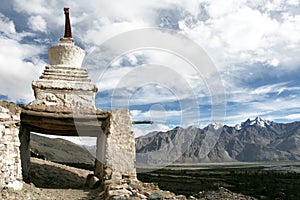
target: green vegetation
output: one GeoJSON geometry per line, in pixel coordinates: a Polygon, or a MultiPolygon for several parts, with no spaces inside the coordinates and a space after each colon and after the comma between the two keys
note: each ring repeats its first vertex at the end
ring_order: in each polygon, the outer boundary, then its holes
{"type": "Polygon", "coordinates": [[[182,194],[189,196],[202,191],[216,190],[220,187],[224,187],[234,192],[255,197],[259,199],[300,199],[300,173],[286,171],[272,170],[265,170],[265,166],[254,166],[250,167],[242,166],[236,167],[226,166],[228,167],[215,166],[215,168],[198,169],[188,168],[171,168],[161,169],[146,173],[138,173],[138,179],[145,182],[157,182],[161,189],[169,190],[177,194],[182,194]]]}

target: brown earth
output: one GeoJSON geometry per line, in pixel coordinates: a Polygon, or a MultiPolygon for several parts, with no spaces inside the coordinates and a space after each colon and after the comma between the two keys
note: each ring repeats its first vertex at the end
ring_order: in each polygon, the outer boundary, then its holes
{"type": "Polygon", "coordinates": [[[24,188],[20,191],[14,191],[10,189],[2,189],[0,199],[17,200],[29,199],[36,200],[44,200],[48,199],[53,200],[65,200],[69,199],[74,200],[83,200],[102,199],[100,189],[90,189],[85,186],[85,182],[87,175],[92,173],[91,171],[80,169],[59,164],[52,162],[39,159],[35,158],[31,158],[31,184],[24,184],[24,188]]]}

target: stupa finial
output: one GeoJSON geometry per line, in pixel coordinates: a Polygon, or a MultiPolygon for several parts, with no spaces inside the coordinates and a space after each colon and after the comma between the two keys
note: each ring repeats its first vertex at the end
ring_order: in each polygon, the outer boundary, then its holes
{"type": "Polygon", "coordinates": [[[72,37],[71,25],[70,21],[69,12],[69,8],[64,8],[65,20],[65,33],[63,38],[60,38],[60,42],[64,44],[74,44],[74,39],[72,37]]]}
{"type": "Polygon", "coordinates": [[[70,21],[69,12],[69,8],[64,8],[65,20],[65,31],[64,38],[72,38],[71,24],[70,21]]]}

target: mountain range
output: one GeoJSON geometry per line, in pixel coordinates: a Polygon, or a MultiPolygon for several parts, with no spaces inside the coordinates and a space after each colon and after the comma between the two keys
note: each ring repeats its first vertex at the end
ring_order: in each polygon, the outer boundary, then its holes
{"type": "Polygon", "coordinates": [[[230,126],[218,124],[211,124],[204,128],[198,128],[193,126],[186,128],[177,127],[171,130],[164,132],[152,132],[143,137],[136,138],[137,163],[143,166],[156,165],[154,166],[164,165],[176,162],[182,163],[213,162],[227,162],[236,161],[247,162],[264,161],[295,160],[300,160],[300,122],[284,123],[278,123],[262,119],[258,117],[253,120],[249,119],[235,126],[230,126]]]}
{"type": "MultiPolygon", "coordinates": [[[[225,162],[234,162],[238,161],[243,162],[274,161],[287,161],[300,160],[300,122],[284,123],[278,123],[262,119],[258,117],[253,120],[249,119],[235,126],[230,126],[214,123],[202,128],[191,126],[187,128],[177,127],[171,130],[163,132],[161,131],[152,132],[142,137],[136,138],[136,155],[138,167],[151,166],[159,167],[174,163],[225,162]]],[[[94,165],[94,157],[96,150],[96,146],[81,146],[62,139],[52,139],[32,134],[31,139],[31,152],[33,156],[41,157],[48,160],[64,163],[81,163],[90,165],[94,165]]]]}

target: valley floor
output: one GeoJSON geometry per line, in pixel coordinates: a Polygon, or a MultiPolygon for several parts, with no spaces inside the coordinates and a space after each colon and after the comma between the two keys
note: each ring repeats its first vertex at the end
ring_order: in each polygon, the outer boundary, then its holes
{"type": "Polygon", "coordinates": [[[178,164],[167,167],[163,169],[149,170],[151,169],[143,169],[144,173],[139,173],[138,179],[145,182],[157,182],[161,189],[168,190],[188,196],[201,191],[203,196],[209,191],[215,191],[222,187],[226,188],[233,192],[255,197],[258,199],[300,199],[300,162],[282,161],[284,162],[268,162],[246,163],[239,162],[237,163],[217,163],[195,164],[178,164]]]}

